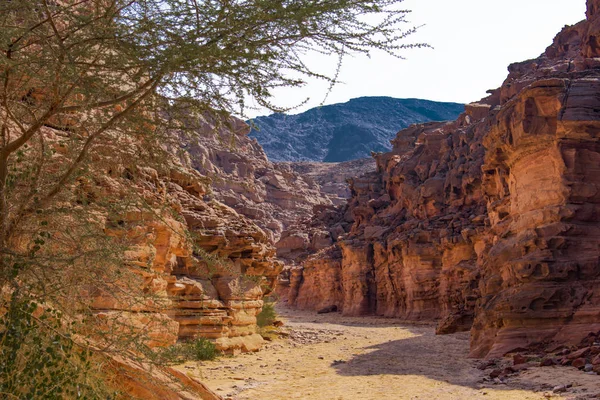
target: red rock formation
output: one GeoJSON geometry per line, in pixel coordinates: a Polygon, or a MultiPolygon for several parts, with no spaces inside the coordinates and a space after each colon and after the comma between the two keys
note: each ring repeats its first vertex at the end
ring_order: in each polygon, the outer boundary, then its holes
{"type": "Polygon", "coordinates": [[[282,231],[296,222],[298,218],[310,216],[314,205],[331,205],[331,200],[321,192],[319,185],[311,179],[297,173],[287,163],[271,163],[257,141],[248,137],[250,127],[241,120],[231,117],[222,125],[209,116],[199,116],[191,126],[194,134],[185,136],[185,151],[182,162],[187,166],[195,169],[212,180],[211,189],[211,196],[250,219],[267,233],[273,243],[280,239],[282,231]]]}
{"type": "Polygon", "coordinates": [[[213,392],[206,386],[174,368],[151,365],[146,365],[115,354],[108,362],[107,369],[118,376],[118,382],[114,382],[121,393],[122,398],[128,398],[150,400],[188,400],[192,399],[211,400],[221,400],[222,397],[213,392]]]}
{"type": "MultiPolygon", "coordinates": [[[[175,324],[175,335],[166,340],[166,345],[178,339],[201,337],[215,339],[218,349],[230,352],[259,350],[263,340],[256,332],[256,317],[263,305],[262,299],[283,265],[274,259],[275,250],[265,232],[232,209],[214,200],[206,201],[202,198],[207,192],[206,179],[197,172],[173,162],[167,177],[147,168],[133,183],[142,191],[144,186],[148,189],[148,201],[157,208],[161,202],[163,210],[145,212],[133,211],[122,217],[128,232],[134,231],[139,240],[126,255],[130,265],[146,269],[144,275],[146,292],[151,291],[161,303],[154,314],[169,316],[175,324]],[[175,212],[183,219],[179,221],[168,212],[175,212]]],[[[153,307],[134,309],[117,304],[112,305],[103,298],[94,305],[104,314],[118,313],[119,318],[147,317],[148,311],[153,311],[153,307]]],[[[171,328],[173,323],[161,326],[162,337],[171,328]]],[[[109,186],[119,186],[118,181],[109,186]]],[[[151,328],[150,335],[156,334],[151,328]]]]}
{"type": "Polygon", "coordinates": [[[392,152],[376,156],[377,171],[352,181],[352,198],[345,212],[354,216],[350,232],[342,237],[333,249],[325,250],[307,259],[302,268],[292,272],[290,299],[297,307],[314,309],[333,304],[347,314],[374,313],[408,319],[439,319],[438,332],[445,333],[472,328],[472,356],[497,356],[518,348],[534,345],[578,343],[584,336],[600,330],[600,101],[600,60],[600,0],[588,1],[588,19],[563,30],[540,58],[509,66],[509,78],[485,100],[467,106],[464,114],[455,122],[416,125],[397,134],[392,152]]]}
{"type": "Polygon", "coordinates": [[[288,165],[297,173],[305,179],[311,179],[317,183],[320,187],[321,192],[329,198],[334,205],[344,205],[350,196],[347,180],[350,178],[362,175],[375,169],[375,161],[371,158],[367,158],[343,162],[333,163],[311,162],[279,162],[278,165],[288,165]]]}
{"type": "Polygon", "coordinates": [[[455,330],[469,326],[475,300],[472,284],[477,272],[472,266],[477,258],[475,247],[483,229],[485,208],[481,200],[480,173],[483,151],[481,144],[472,147],[472,138],[483,135],[479,125],[468,125],[464,119],[455,123],[432,123],[415,126],[400,133],[394,143],[394,151],[376,157],[378,171],[353,180],[350,185],[353,195],[348,211],[353,217],[354,223],[348,237],[343,237],[339,244],[340,252],[331,250],[323,254],[339,256],[323,260],[320,253],[304,263],[302,287],[292,287],[292,293],[299,292],[298,296],[289,298],[299,307],[316,309],[328,305],[335,305],[346,314],[376,313],[381,315],[411,319],[422,319],[448,317],[455,324],[445,330],[455,330]],[[323,276],[329,276],[328,281],[334,282],[337,275],[342,276],[337,289],[333,284],[323,285],[323,276]],[[318,294],[304,295],[304,291],[314,292],[313,285],[333,295],[318,294]]]}
{"type": "Polygon", "coordinates": [[[486,195],[491,226],[488,250],[480,265],[482,273],[480,306],[472,332],[472,355],[501,354],[512,349],[539,342],[546,343],[575,344],[590,333],[600,331],[600,301],[597,296],[600,285],[600,166],[600,76],[598,72],[596,40],[600,34],[600,23],[597,0],[588,3],[588,19],[572,27],[565,28],[542,57],[513,68],[503,87],[523,87],[517,93],[505,99],[485,140],[486,154],[484,167],[486,195]]]}
{"type": "MultiPolygon", "coordinates": [[[[271,289],[283,264],[275,259],[276,250],[267,234],[250,220],[224,204],[207,198],[211,180],[196,171],[181,164],[173,154],[166,153],[160,165],[155,168],[140,166],[130,154],[141,153],[140,144],[119,136],[110,136],[98,144],[90,164],[90,175],[78,181],[73,193],[87,199],[87,206],[97,223],[98,235],[107,234],[127,246],[124,256],[126,268],[110,284],[88,287],[82,298],[91,298],[90,305],[101,329],[127,336],[142,336],[149,347],[172,345],[176,340],[203,337],[214,339],[218,349],[231,352],[259,350],[263,338],[256,333],[256,317],[263,305],[262,299],[271,289]],[[111,207],[110,203],[123,203],[120,207],[111,207]]],[[[54,143],[61,132],[46,128],[47,143],[54,143]]],[[[98,259],[98,269],[108,268],[98,259]]]]}

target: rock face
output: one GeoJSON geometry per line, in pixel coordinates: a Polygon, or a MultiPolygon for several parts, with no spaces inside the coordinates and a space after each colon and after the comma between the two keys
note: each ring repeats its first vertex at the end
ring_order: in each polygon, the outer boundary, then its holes
{"type": "Polygon", "coordinates": [[[371,158],[361,159],[337,163],[303,162],[286,162],[276,163],[279,165],[288,165],[299,175],[305,179],[311,179],[319,185],[321,193],[329,198],[334,205],[340,205],[345,204],[347,200],[351,195],[347,181],[350,178],[362,175],[375,170],[375,161],[371,158]]]}
{"type": "Polygon", "coordinates": [[[257,138],[271,161],[301,161],[340,162],[369,157],[370,152],[390,151],[389,141],[399,129],[407,127],[411,124],[421,122],[451,120],[456,118],[463,109],[462,105],[454,103],[444,103],[415,99],[397,99],[386,97],[364,97],[350,100],[346,103],[318,107],[297,115],[274,114],[270,116],[258,117],[252,121],[259,130],[252,130],[251,137],[257,138]]]}
{"type": "Polygon", "coordinates": [[[378,170],[351,181],[352,198],[347,207],[340,210],[342,221],[353,221],[348,234],[342,232],[334,249],[327,249],[311,257],[303,264],[302,279],[295,278],[291,283],[290,300],[299,307],[317,309],[336,304],[344,313],[357,315],[370,313],[410,319],[429,319],[447,317],[448,331],[464,328],[472,321],[475,297],[472,285],[476,275],[475,262],[477,257],[475,246],[481,239],[485,218],[485,207],[481,199],[480,180],[483,151],[482,145],[472,146],[473,137],[482,135],[482,130],[467,124],[464,117],[453,123],[432,123],[407,129],[398,135],[392,152],[376,156],[378,170]],[[316,289],[320,294],[309,294],[316,289]]]}
{"type": "Polygon", "coordinates": [[[527,346],[571,345],[600,330],[600,57],[600,0],[588,1],[587,20],[564,29],[540,58],[509,66],[508,80],[487,98],[465,107],[465,112],[455,122],[419,124],[398,133],[391,152],[376,156],[377,172],[352,180],[352,197],[344,214],[352,214],[353,223],[347,234],[342,234],[335,245],[311,256],[290,278],[289,301],[298,307],[316,309],[334,304],[346,314],[374,313],[408,319],[437,319],[439,334],[471,329],[471,356],[493,357],[527,346]]]}
{"type": "MultiPolygon", "coordinates": [[[[233,352],[258,350],[264,340],[256,332],[256,316],[262,309],[264,295],[269,293],[282,266],[275,258],[276,250],[269,235],[249,219],[209,195],[211,179],[183,163],[171,152],[166,152],[161,163],[154,168],[137,164],[135,154],[143,150],[137,143],[117,137],[109,137],[95,150],[98,155],[90,166],[93,176],[79,183],[75,193],[89,201],[89,207],[97,207],[98,224],[105,233],[126,245],[125,264],[129,267],[110,289],[90,287],[91,307],[100,325],[126,335],[146,334],[146,345],[151,347],[171,345],[177,341],[202,337],[214,340],[219,350],[233,352]],[[115,211],[104,208],[108,201],[121,202],[124,206],[115,211]],[[97,205],[94,199],[104,199],[97,205]]],[[[50,143],[57,132],[49,128],[46,135],[50,143]]]]}
{"type": "Polygon", "coordinates": [[[495,116],[495,121],[484,141],[487,150],[483,169],[490,227],[490,245],[482,262],[481,305],[473,329],[472,351],[474,355],[505,352],[513,347],[537,341],[574,344],[590,333],[600,331],[600,303],[598,290],[600,281],[600,93],[596,39],[600,33],[600,20],[595,12],[598,3],[590,1],[588,5],[588,20],[565,29],[541,58],[531,62],[515,65],[500,92],[502,107],[495,116]]]}
{"type": "Polygon", "coordinates": [[[273,242],[278,241],[283,230],[299,218],[311,215],[314,205],[330,205],[331,201],[326,194],[321,193],[319,185],[315,181],[296,172],[289,165],[270,162],[259,144],[247,136],[250,130],[249,126],[242,121],[234,118],[229,118],[228,124],[217,127],[214,120],[209,116],[202,116],[193,122],[197,124],[194,135],[185,138],[183,163],[212,179],[210,190],[213,197],[250,219],[264,230],[273,242]]]}

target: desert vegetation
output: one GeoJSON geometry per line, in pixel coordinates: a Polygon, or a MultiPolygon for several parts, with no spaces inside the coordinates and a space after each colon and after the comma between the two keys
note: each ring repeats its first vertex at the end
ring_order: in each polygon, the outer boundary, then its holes
{"type": "MultiPolygon", "coordinates": [[[[270,96],[274,87],[302,85],[306,77],[318,77],[335,85],[337,69],[327,72],[313,70],[301,61],[308,51],[317,51],[334,56],[340,64],[346,55],[377,50],[393,53],[416,45],[403,41],[414,29],[401,30],[406,13],[396,1],[273,2],[269,1],[74,1],[20,0],[0,3],[0,330],[0,393],[8,397],[103,398],[115,395],[119,382],[112,376],[124,368],[122,358],[143,362],[148,348],[173,345],[179,324],[164,313],[171,301],[166,288],[177,284],[159,280],[151,268],[179,268],[208,281],[214,276],[212,245],[193,250],[199,240],[181,213],[181,197],[200,204],[210,182],[193,172],[187,173],[181,162],[181,136],[197,134],[195,120],[210,121],[215,133],[221,125],[231,127],[229,113],[245,114],[249,97],[272,110],[281,110],[270,96]],[[157,237],[181,244],[166,262],[146,248],[160,248],[157,237]],[[179,201],[170,196],[172,182],[181,189],[179,201]],[[114,368],[118,356],[122,367],[114,368]]],[[[209,342],[198,340],[173,346],[176,357],[212,358],[209,342]]],[[[209,208],[216,213],[230,212],[213,202],[209,208]]]]}

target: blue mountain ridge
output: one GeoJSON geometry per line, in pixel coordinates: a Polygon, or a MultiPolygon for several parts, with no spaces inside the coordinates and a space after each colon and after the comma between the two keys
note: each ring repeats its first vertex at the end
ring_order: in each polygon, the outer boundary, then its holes
{"type": "Polygon", "coordinates": [[[458,103],[440,102],[418,99],[401,99],[389,97],[362,97],[353,99],[348,102],[318,107],[296,115],[278,114],[257,117],[250,121],[255,125],[249,136],[256,138],[265,151],[270,161],[297,161],[342,162],[371,156],[371,151],[382,152],[391,150],[390,139],[394,138],[397,132],[414,123],[434,121],[455,120],[464,109],[464,105],[458,103]]]}

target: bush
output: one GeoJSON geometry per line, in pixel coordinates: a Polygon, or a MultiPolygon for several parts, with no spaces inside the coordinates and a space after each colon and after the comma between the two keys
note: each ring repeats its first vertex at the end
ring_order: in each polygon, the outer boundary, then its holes
{"type": "Polygon", "coordinates": [[[277,317],[274,306],[274,303],[266,302],[263,306],[262,310],[257,316],[257,326],[262,327],[269,326],[273,324],[277,317]]]}
{"type": "Polygon", "coordinates": [[[190,343],[186,343],[186,349],[190,359],[196,361],[211,360],[217,358],[217,352],[215,344],[209,340],[205,338],[199,338],[190,343]]]}
{"type": "Polygon", "coordinates": [[[188,361],[198,361],[213,360],[218,356],[218,352],[214,343],[205,338],[200,338],[190,341],[176,344],[172,346],[158,350],[158,351],[154,356],[155,361],[162,364],[176,364],[188,361]]]}
{"type": "Polygon", "coordinates": [[[105,387],[103,381],[106,377],[101,370],[101,360],[85,347],[75,342],[66,331],[59,312],[48,307],[44,309],[39,303],[25,296],[20,297],[16,290],[8,303],[0,303],[0,311],[3,307],[5,311],[0,317],[0,399],[54,399],[59,400],[80,398],[91,399],[112,399],[114,394],[109,388],[105,387]]]}

